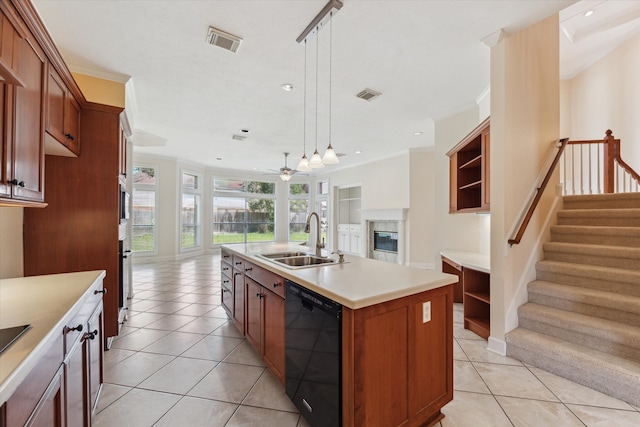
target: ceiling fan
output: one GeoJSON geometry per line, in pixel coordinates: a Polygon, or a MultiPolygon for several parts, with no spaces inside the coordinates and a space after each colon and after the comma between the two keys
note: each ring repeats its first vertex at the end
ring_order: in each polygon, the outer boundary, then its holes
{"type": "MultiPolygon", "coordinates": [[[[287,162],[287,158],[290,153],[286,152],[284,152],[285,160],[285,165],[278,170],[277,171],[272,169],[269,169],[274,172],[278,172],[277,173],[283,181],[289,181],[293,175],[298,173],[300,172],[296,170],[288,167],[287,162]]],[[[300,174],[303,175],[307,175],[305,174],[300,174]]]]}

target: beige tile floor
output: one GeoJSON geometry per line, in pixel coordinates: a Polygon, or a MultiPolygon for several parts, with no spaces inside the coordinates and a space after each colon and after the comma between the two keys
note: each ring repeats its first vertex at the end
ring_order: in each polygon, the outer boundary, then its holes
{"type": "MultiPolygon", "coordinates": [[[[308,425],[289,400],[277,380],[273,377],[249,344],[229,321],[220,305],[220,255],[207,255],[181,261],[136,265],[134,269],[134,298],[131,302],[129,318],[105,355],[105,381],[95,420],[96,427],[151,426],[195,427],[200,426],[258,426],[291,427],[308,425]]],[[[445,416],[439,427],[560,426],[619,427],[640,425],[640,409],[544,371],[487,351],[486,342],[462,327],[462,306],[456,305],[454,312],[454,400],[443,408],[445,416]]]]}

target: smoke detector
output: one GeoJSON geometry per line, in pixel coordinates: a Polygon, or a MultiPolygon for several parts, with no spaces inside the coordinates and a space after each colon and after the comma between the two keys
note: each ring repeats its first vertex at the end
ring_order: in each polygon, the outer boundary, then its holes
{"type": "Polygon", "coordinates": [[[381,95],[381,93],[367,88],[363,90],[356,95],[356,97],[363,99],[367,101],[370,101],[376,98],[381,95]]]}
{"type": "Polygon", "coordinates": [[[213,27],[209,27],[207,35],[206,42],[210,44],[230,51],[236,53],[242,41],[240,37],[235,36],[213,27]]]}

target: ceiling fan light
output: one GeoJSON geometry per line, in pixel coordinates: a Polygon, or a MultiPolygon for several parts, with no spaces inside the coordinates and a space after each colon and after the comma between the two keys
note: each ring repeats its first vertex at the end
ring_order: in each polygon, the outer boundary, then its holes
{"type": "Polygon", "coordinates": [[[324,163],[323,165],[322,160],[316,148],[314,153],[309,161],[309,167],[313,169],[320,168],[324,168],[324,163]]]}
{"type": "Polygon", "coordinates": [[[304,153],[297,167],[296,166],[296,170],[303,172],[308,172],[312,170],[312,169],[309,165],[309,161],[305,154],[304,153]]]}
{"type": "Polygon", "coordinates": [[[331,144],[330,143],[322,158],[322,163],[325,164],[338,164],[339,160],[331,144]]]}
{"type": "Polygon", "coordinates": [[[281,180],[286,182],[290,180],[292,176],[291,174],[282,172],[280,175],[281,180]]]}

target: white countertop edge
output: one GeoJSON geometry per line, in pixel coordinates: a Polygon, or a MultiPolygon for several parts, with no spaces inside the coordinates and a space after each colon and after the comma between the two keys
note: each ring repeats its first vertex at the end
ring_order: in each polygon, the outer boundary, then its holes
{"type": "MultiPolygon", "coordinates": [[[[246,249],[247,245],[238,245],[237,249],[230,245],[224,245],[226,249],[243,257],[253,263],[294,282],[308,289],[333,300],[350,309],[358,309],[431,290],[457,282],[457,276],[433,271],[424,270],[426,274],[431,274],[437,277],[427,282],[408,286],[400,290],[396,289],[386,292],[381,292],[373,296],[354,299],[350,299],[316,283],[308,280],[300,276],[308,269],[327,269],[348,267],[352,258],[354,264],[358,261],[351,256],[345,257],[346,261],[343,265],[338,263],[301,269],[290,269],[263,258],[257,257],[255,252],[247,253],[246,249]]],[[[303,251],[312,252],[309,247],[289,244],[288,250],[295,248],[303,251]]],[[[281,251],[287,250],[287,244],[268,244],[264,245],[277,245],[281,251]]],[[[395,267],[414,268],[397,264],[390,264],[395,267]]],[[[365,260],[375,262],[383,262],[357,257],[360,260],[365,260]]],[[[323,251],[323,255],[328,256],[327,252],[323,251]]],[[[389,266],[386,262],[382,265],[389,266]]]]}
{"type": "Polygon", "coordinates": [[[443,256],[457,263],[464,267],[490,274],[490,255],[488,255],[476,252],[447,249],[444,249],[439,253],[443,256]]]}
{"type": "MultiPolygon", "coordinates": [[[[97,283],[102,281],[106,275],[106,270],[96,270],[97,275],[82,295],[62,317],[58,320],[38,343],[0,384],[0,405],[9,400],[18,387],[26,378],[39,361],[40,359],[57,339],[62,339],[62,331],[67,322],[71,320],[78,310],[86,301],[91,295],[91,291],[96,287],[97,283]]],[[[26,280],[45,277],[46,275],[41,276],[34,276],[22,278],[26,280]]],[[[10,354],[11,346],[5,352],[5,354],[10,354]]],[[[64,353],[61,353],[61,361],[64,357],[64,353]]]]}

